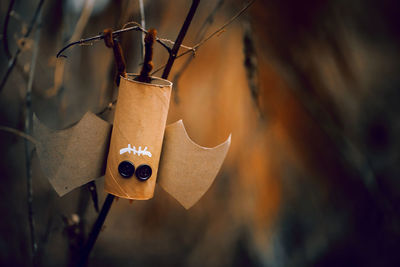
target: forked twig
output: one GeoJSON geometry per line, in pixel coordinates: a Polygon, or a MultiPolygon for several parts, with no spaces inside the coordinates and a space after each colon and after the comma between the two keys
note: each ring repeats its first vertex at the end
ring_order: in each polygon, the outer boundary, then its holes
{"type": "MultiPolygon", "coordinates": [[[[188,50],[176,56],[176,58],[179,58],[190,53],[195,53],[200,46],[201,46],[210,39],[216,35],[219,34],[227,27],[244,13],[255,1],[256,0],[251,0],[233,17],[218,29],[200,42],[193,46],[191,50],[188,50]]],[[[161,66],[154,71],[153,71],[151,75],[153,75],[162,69],[167,66],[168,63],[161,66]]]]}
{"type": "MultiPolygon", "coordinates": [[[[192,48],[188,47],[186,48],[191,48],[175,57],[179,58],[187,54],[192,52],[193,54],[194,55],[198,48],[204,44],[207,41],[216,35],[220,33],[227,27],[244,13],[255,1],[256,0],[252,0],[247,3],[238,13],[223,25],[216,31],[211,34],[205,38],[205,39],[198,43],[193,47],[192,48]]],[[[111,110],[117,101],[118,100],[113,100],[113,101],[109,103],[106,107],[96,114],[100,115],[107,111],[107,110],[111,110]]],[[[151,74],[151,76],[153,76],[167,65],[165,64],[155,69],[151,74]]],[[[186,68],[190,63],[190,61],[184,62],[183,69],[186,65],[186,68]]],[[[186,47],[182,45],[181,45],[181,47],[186,47]]],[[[160,38],[159,40],[164,40],[160,38]]]]}
{"type": "Polygon", "coordinates": [[[171,70],[172,66],[174,62],[177,57],[178,51],[182,43],[188,29],[200,2],[200,0],[193,0],[190,9],[182,27],[180,31],[170,54],[168,61],[164,69],[162,76],[163,79],[167,79],[171,70]]]}
{"type": "MultiPolygon", "coordinates": [[[[222,6],[224,2],[224,0],[218,0],[213,10],[208,16],[203,23],[200,29],[197,34],[196,39],[195,38],[196,43],[201,41],[204,37],[206,33],[208,28],[212,25],[215,16],[217,12],[222,6]]],[[[194,52],[190,57],[187,58],[180,68],[175,74],[172,80],[172,82],[174,85],[174,99],[177,104],[179,101],[178,90],[179,92],[179,87],[178,83],[180,78],[188,67],[192,61],[195,57],[195,56],[194,52]]]]}
{"type": "MultiPolygon", "coordinates": [[[[81,45],[88,42],[98,41],[103,39],[105,38],[104,34],[100,34],[98,35],[70,43],[64,47],[57,53],[56,57],[66,57],[66,56],[62,54],[62,53],[70,47],[76,45],[81,45]]],[[[140,31],[147,34],[147,30],[138,25],[130,27],[120,29],[112,32],[112,35],[115,36],[119,35],[119,34],[131,31],[140,31]]],[[[160,44],[169,52],[171,51],[171,47],[170,49],[159,37],[155,40],[160,44]]]]}

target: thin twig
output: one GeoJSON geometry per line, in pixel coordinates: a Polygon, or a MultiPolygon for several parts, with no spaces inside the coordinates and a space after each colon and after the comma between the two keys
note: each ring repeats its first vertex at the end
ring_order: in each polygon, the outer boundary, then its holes
{"type": "Polygon", "coordinates": [[[97,188],[95,182],[96,181],[92,181],[87,184],[87,187],[91,195],[92,200],[94,205],[95,210],[98,214],[99,210],[98,199],[97,188]]]}
{"type": "MultiPolygon", "coordinates": [[[[87,42],[91,42],[98,41],[104,39],[105,35],[102,34],[98,35],[70,43],[64,47],[57,53],[56,57],[67,57],[61,53],[65,51],[70,47],[74,46],[75,45],[81,45],[87,42]]],[[[112,35],[115,36],[119,35],[119,34],[131,31],[140,31],[144,33],[147,33],[148,31],[138,25],[130,27],[120,29],[112,32],[112,35]]],[[[171,48],[163,42],[163,39],[157,38],[156,39],[157,43],[161,44],[169,53],[171,50],[171,48]]]]}
{"type": "MultiPolygon", "coordinates": [[[[26,104],[25,125],[25,134],[30,135],[32,125],[33,115],[31,107],[32,107],[32,86],[35,73],[36,61],[37,61],[39,46],[41,27],[41,12],[39,12],[38,20],[34,40],[34,44],[29,76],[27,87],[25,100],[26,104]]],[[[33,206],[33,195],[32,178],[32,174],[30,152],[31,151],[30,146],[27,140],[25,138],[25,147],[26,167],[27,189],[28,195],[27,199],[30,234],[31,241],[32,255],[33,261],[36,255],[37,249],[37,244],[35,236],[35,226],[33,206]]]]}
{"type": "MultiPolygon", "coordinates": [[[[146,28],[145,18],[144,7],[144,0],[139,0],[140,11],[141,27],[146,28]]],[[[145,52],[144,54],[145,40],[144,42],[145,33],[142,32],[141,37],[141,56],[142,60],[144,60],[145,52]]]]}
{"type": "Polygon", "coordinates": [[[38,142],[35,138],[30,135],[26,134],[26,133],[16,129],[10,127],[4,126],[0,126],[0,131],[8,132],[18,136],[27,140],[31,142],[32,144],[37,145],[38,143],[38,142]]]}
{"type": "Polygon", "coordinates": [[[102,207],[99,215],[90,233],[86,244],[83,250],[80,261],[78,265],[79,266],[86,266],[90,253],[96,241],[103,226],[105,220],[107,216],[112,204],[115,197],[111,194],[107,194],[106,200],[105,201],[102,207]]]}
{"type": "Polygon", "coordinates": [[[86,26],[92,13],[94,7],[95,1],[96,0],[86,0],[84,4],[82,12],[76,24],[73,34],[70,39],[70,40],[74,40],[80,38],[82,38],[81,37],[86,26]]]}
{"type": "MultiPolygon", "coordinates": [[[[255,1],[256,0],[251,0],[253,1],[248,2],[244,8],[243,8],[233,17],[218,29],[218,30],[211,34],[202,41],[194,46],[192,50],[196,50],[202,45],[210,39],[216,35],[220,33],[228,26],[243,14],[255,1]]],[[[178,56],[179,57],[180,57],[186,54],[191,52],[192,51],[187,51],[178,56]]]]}
{"type": "MultiPolygon", "coordinates": [[[[164,38],[159,38],[157,39],[165,43],[171,43],[169,44],[173,45],[176,43],[171,40],[164,38]]],[[[193,48],[182,44],[181,43],[180,47],[185,49],[192,50],[193,50],[193,48]]]]}
{"type": "Polygon", "coordinates": [[[14,5],[15,1],[16,0],[10,0],[4,23],[3,32],[2,39],[3,37],[3,42],[4,50],[8,59],[9,60],[10,60],[12,56],[9,50],[8,43],[8,39],[7,35],[9,19],[10,19],[10,15],[14,5]]]}
{"type": "MultiPolygon", "coordinates": [[[[176,56],[176,58],[179,58],[190,53],[195,53],[200,46],[201,46],[210,39],[216,35],[219,34],[227,27],[244,13],[255,1],[256,0],[252,0],[247,3],[244,8],[243,8],[233,17],[223,25],[217,30],[200,42],[193,46],[191,50],[188,50],[176,56]]],[[[151,75],[153,75],[162,69],[167,66],[168,63],[161,66],[154,71],[153,71],[151,75]]]]}
{"type": "MultiPolygon", "coordinates": [[[[204,37],[206,33],[208,28],[212,25],[215,16],[218,10],[220,9],[224,2],[224,0],[219,0],[216,4],[212,12],[211,12],[203,23],[201,27],[196,36],[196,43],[201,41],[204,37]]],[[[194,53],[189,57],[188,57],[181,67],[176,73],[174,76],[173,81],[172,81],[174,85],[174,100],[177,104],[179,102],[178,91],[179,91],[179,87],[178,83],[180,78],[188,67],[193,59],[195,54],[194,53]]]]}
{"type": "MultiPolygon", "coordinates": [[[[21,52],[21,48],[19,47],[12,58],[9,62],[7,70],[0,84],[0,92],[1,92],[5,85],[17,61],[18,57],[21,52]]],[[[43,5],[44,1],[45,0],[40,0],[36,9],[33,17],[30,23],[27,31],[24,35],[23,38],[28,38],[32,31],[33,27],[36,23],[39,14],[43,5]]]]}
{"type": "Polygon", "coordinates": [[[192,4],[182,27],[180,31],[170,54],[168,61],[164,69],[162,76],[163,79],[167,79],[172,68],[172,66],[178,54],[179,49],[182,43],[184,38],[193,18],[198,6],[200,2],[200,0],[192,0],[192,4]]]}
{"type": "MultiPolygon", "coordinates": [[[[79,18],[77,22],[72,35],[69,39],[69,41],[75,40],[81,37],[86,26],[92,13],[94,6],[94,0],[85,0],[84,6],[79,18]]],[[[47,89],[46,95],[49,97],[56,95],[59,91],[63,84],[64,78],[65,61],[59,61],[56,65],[54,73],[54,83],[52,87],[48,91],[47,89]]]]}
{"type": "Polygon", "coordinates": [[[215,17],[217,13],[222,6],[224,4],[225,0],[219,0],[216,4],[213,10],[208,16],[202,25],[196,37],[196,41],[198,42],[202,40],[207,32],[208,28],[213,24],[214,20],[215,17]]]}

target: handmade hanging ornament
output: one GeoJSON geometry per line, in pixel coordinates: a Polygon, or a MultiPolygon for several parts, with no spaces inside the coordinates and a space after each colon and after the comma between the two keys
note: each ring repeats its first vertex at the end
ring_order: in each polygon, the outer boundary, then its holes
{"type": "Polygon", "coordinates": [[[34,121],[34,135],[39,142],[37,151],[42,169],[57,193],[61,196],[105,174],[105,191],[121,198],[140,200],[145,200],[153,197],[156,182],[187,209],[194,205],[211,186],[224,160],[230,146],[230,137],[223,143],[213,148],[206,148],[198,145],[190,139],[181,120],[166,126],[172,86],[170,81],[148,75],[152,68],[152,44],[155,38],[155,31],[150,31],[146,36],[146,50],[144,66],[140,75],[126,74],[120,46],[112,37],[111,31],[104,32],[106,46],[113,48],[119,73],[119,89],[113,125],[89,112],[75,125],[67,129],[58,131],[48,129],[35,116],[34,121]]]}

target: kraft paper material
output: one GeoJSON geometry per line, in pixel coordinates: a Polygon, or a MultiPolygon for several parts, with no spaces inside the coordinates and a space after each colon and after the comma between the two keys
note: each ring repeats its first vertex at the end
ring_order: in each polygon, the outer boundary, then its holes
{"type": "Polygon", "coordinates": [[[33,135],[38,141],[37,152],[42,170],[57,193],[62,196],[74,189],[104,175],[104,171],[105,161],[109,145],[111,130],[111,125],[94,114],[89,112],[84,115],[84,116],[77,124],[67,129],[61,130],[52,130],[43,125],[34,114],[33,135]]]}
{"type": "Polygon", "coordinates": [[[213,148],[208,148],[200,146],[193,142],[189,137],[184,127],[182,120],[166,126],[163,148],[163,154],[160,162],[158,184],[187,209],[193,206],[204,194],[210,187],[219,171],[229,149],[231,141],[231,136],[223,143],[213,148]]]}
{"type": "Polygon", "coordinates": [[[152,78],[151,84],[134,81],[135,75],[129,75],[128,78],[121,77],[119,93],[114,120],[114,127],[94,114],[89,112],[75,125],[67,129],[61,130],[52,130],[43,125],[34,115],[34,137],[38,140],[37,151],[42,170],[58,194],[61,196],[105,174],[105,191],[122,198],[141,200],[152,198],[157,177],[159,185],[187,209],[193,206],[204,194],[212,184],[224,160],[229,149],[231,140],[230,136],[225,142],[213,148],[207,148],[197,145],[189,137],[181,120],[166,127],[172,83],[164,79],[152,78]],[[128,178],[122,177],[118,170],[118,165],[124,161],[130,161],[136,169],[143,164],[149,165],[152,170],[152,174],[148,180],[144,181],[137,179],[135,174],[128,178]]]}
{"type": "Polygon", "coordinates": [[[105,179],[105,191],[119,197],[123,198],[139,200],[144,200],[152,198],[156,181],[168,111],[172,86],[172,83],[166,80],[152,77],[152,84],[134,81],[135,75],[128,75],[128,78],[121,77],[111,139],[107,163],[105,179]],[[122,177],[118,170],[118,166],[123,161],[128,161],[132,163],[136,169],[143,164],[149,165],[152,169],[152,176],[146,181],[141,181],[135,177],[135,174],[129,178],[122,177]]]}

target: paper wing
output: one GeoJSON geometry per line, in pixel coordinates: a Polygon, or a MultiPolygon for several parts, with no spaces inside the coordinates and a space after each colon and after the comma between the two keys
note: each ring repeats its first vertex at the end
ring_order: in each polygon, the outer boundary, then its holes
{"type": "Polygon", "coordinates": [[[213,182],[224,160],[230,146],[231,136],[223,143],[213,148],[207,148],[199,146],[190,139],[184,127],[182,120],[167,126],[165,132],[161,159],[160,161],[158,182],[160,186],[176,199],[187,209],[193,206],[204,194],[209,188],[213,182]]]}
{"type": "Polygon", "coordinates": [[[43,125],[35,115],[34,118],[34,136],[38,141],[37,152],[42,170],[57,193],[61,196],[82,185],[104,175],[107,155],[112,125],[89,112],[75,125],[65,130],[52,130],[43,125]]]}

